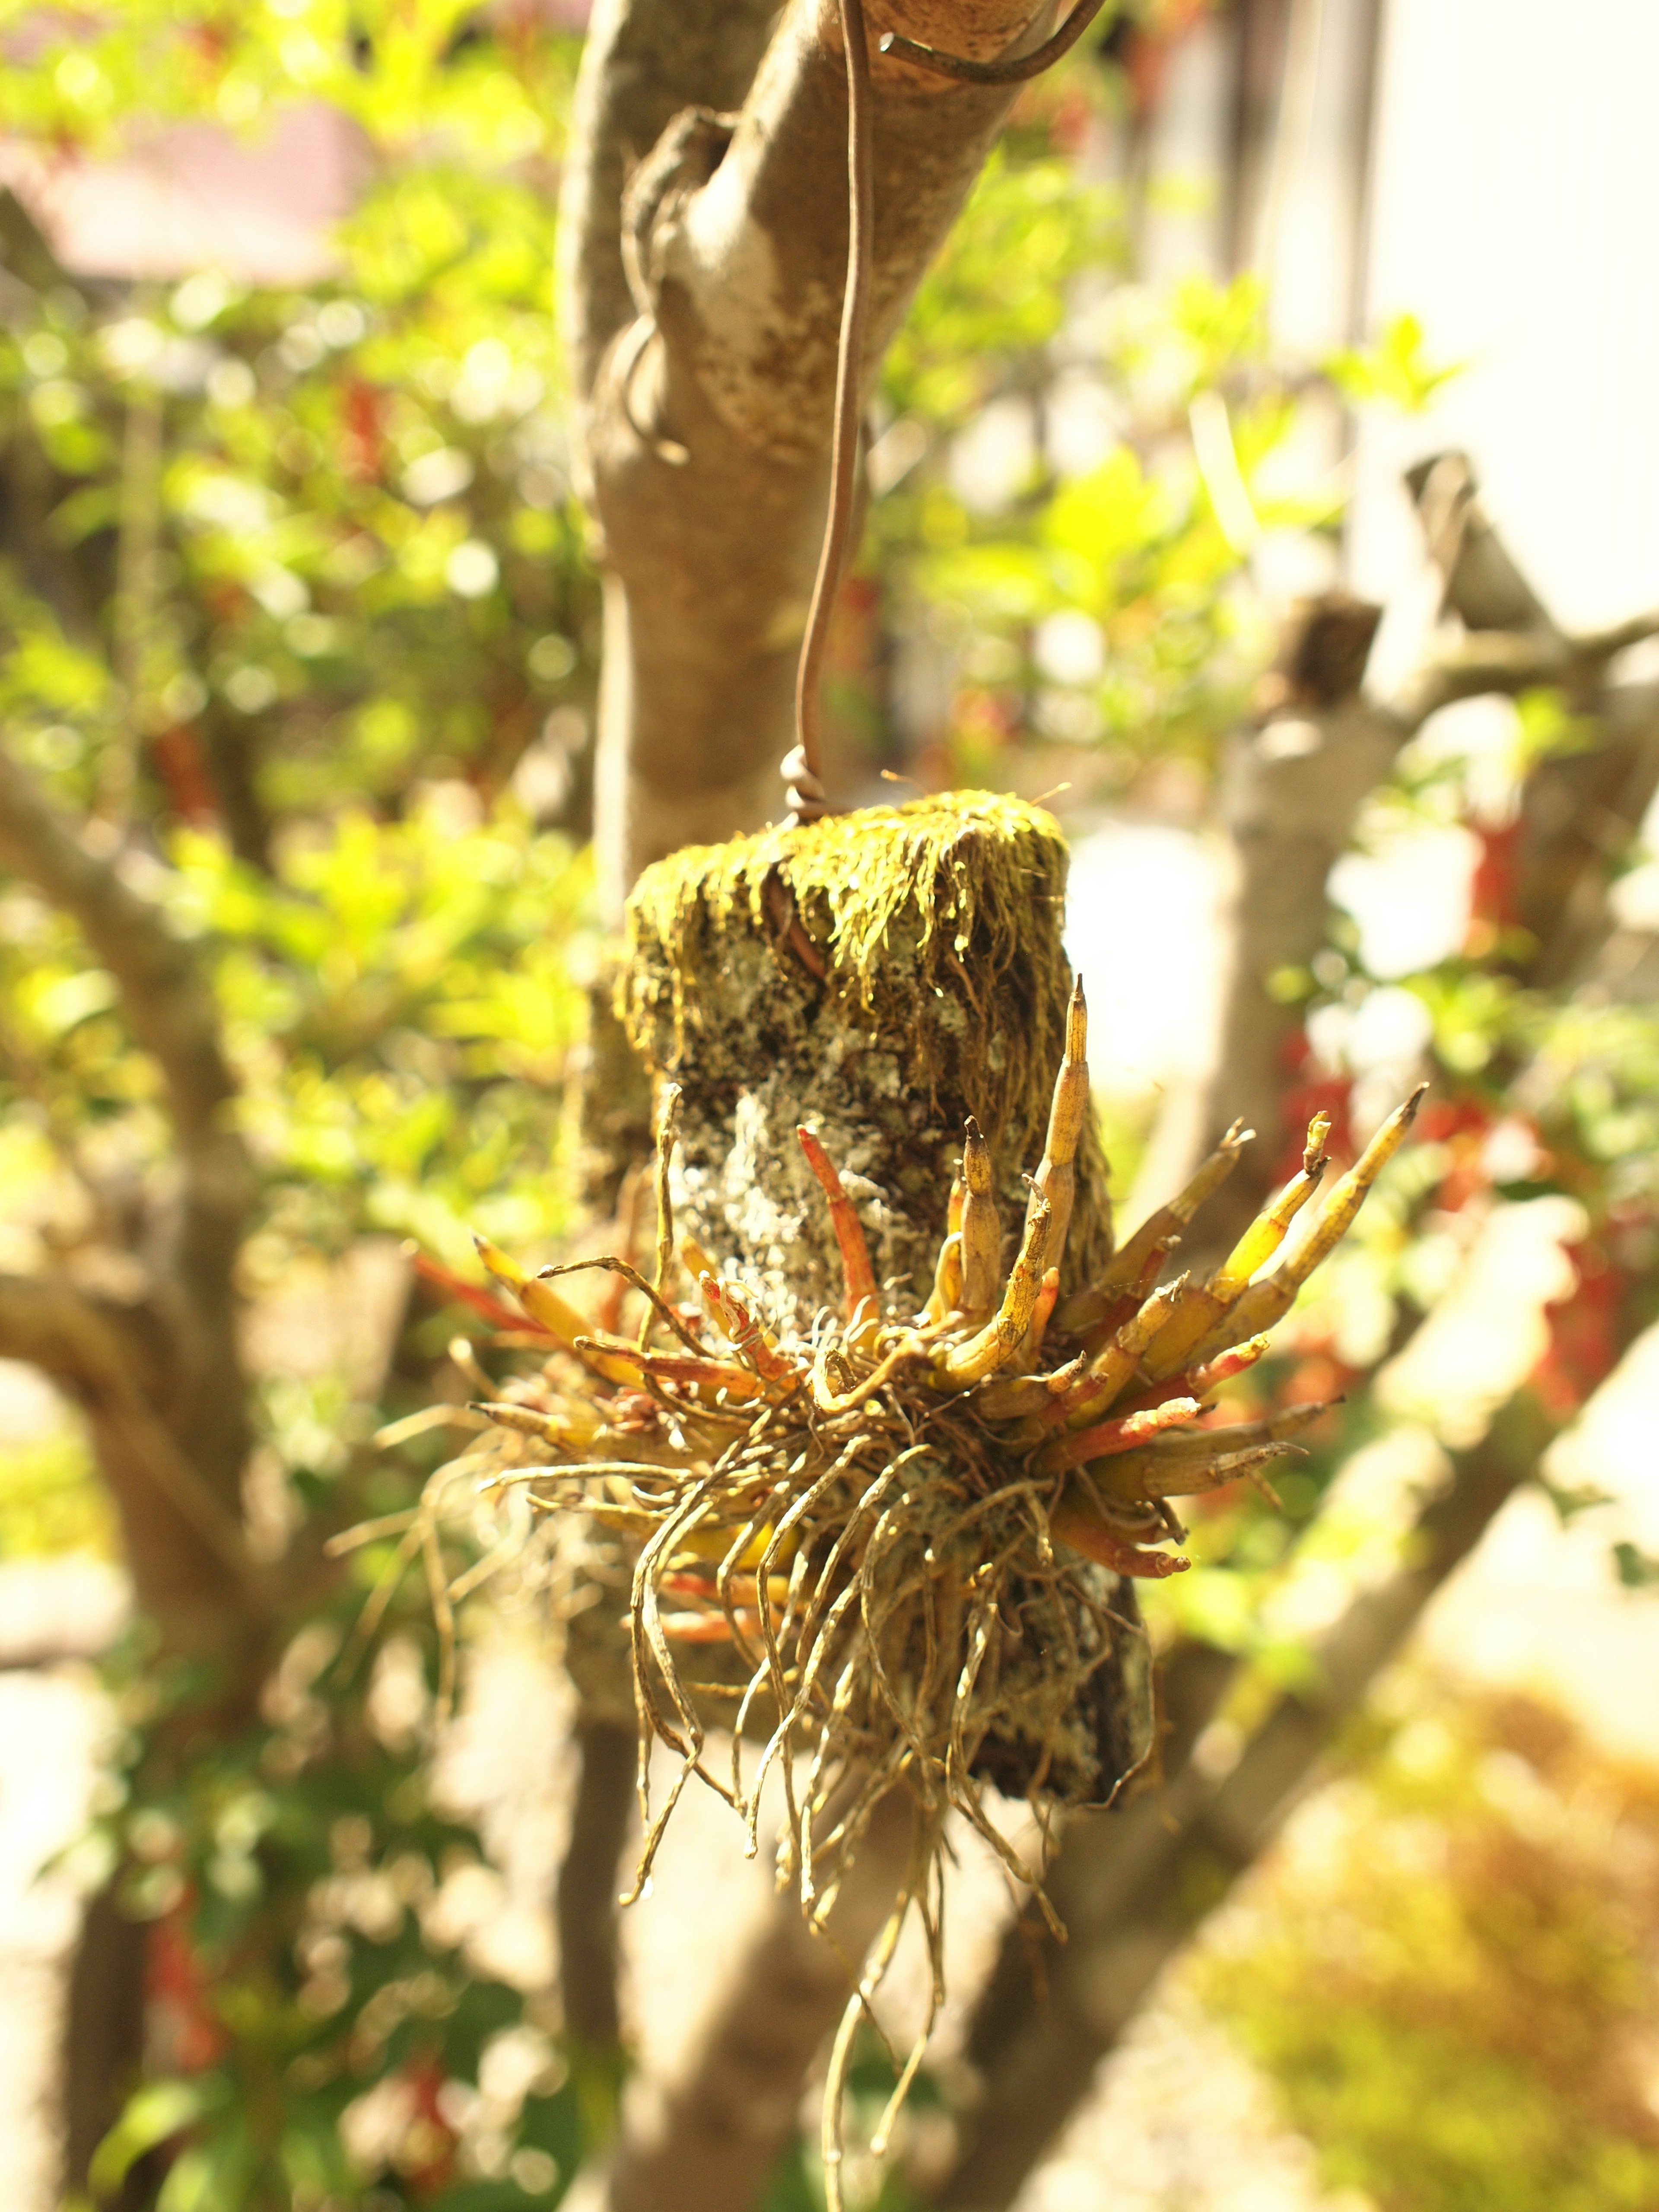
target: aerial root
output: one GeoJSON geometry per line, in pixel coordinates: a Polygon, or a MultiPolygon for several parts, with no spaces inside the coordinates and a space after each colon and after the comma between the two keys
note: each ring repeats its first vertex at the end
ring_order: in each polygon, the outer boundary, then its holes
{"type": "MultiPolygon", "coordinates": [[[[823,2129],[826,2190],[841,2203],[842,2106],[854,2039],[910,1913],[918,1916],[931,1960],[929,2027],[940,1999],[946,1821],[965,1820],[1061,1933],[1041,1882],[987,1810],[990,1786],[1029,1798],[1044,1835],[1059,1812],[1114,1798],[1129,1778],[1114,1769],[1097,1701],[1138,1631],[1115,1578],[1159,1578],[1185,1568],[1172,1499],[1267,1479],[1325,1407],[1291,1407],[1214,1426],[1214,1397],[1262,1358],[1267,1330],[1342,1235],[1411,1124],[1416,1097],[1387,1121],[1320,1206],[1330,1122],[1316,1116],[1300,1168],[1212,1273],[1159,1279],[1195,1210],[1231,1171],[1249,1133],[1236,1124],[1176,1200],[1148,1218],[1087,1289],[1059,1297],[1087,1105],[1086,1009],[1075,991],[1045,1139],[1012,1267],[1002,1277],[992,1143],[969,1121],[958,1176],[939,1200],[944,1239],[925,1307],[896,1315],[883,1305],[859,1216],[820,1138],[799,1132],[842,1257],[842,1312],[811,1318],[769,1311],[674,1224],[669,1187],[677,1099],[665,1093],[658,1128],[653,1276],[611,1256],[528,1273],[483,1239],[483,1265],[532,1323],[541,1364],[500,1384],[476,1370],[484,1394],[471,1407],[431,1409],[466,1431],[462,1450],[428,1480],[416,1506],[353,1530],[333,1548],[383,1546],[353,1650],[380,1625],[402,1574],[420,1558],[441,1653],[441,1699],[453,1696],[456,1604],[493,1577],[546,1568],[562,1541],[605,1565],[555,1577],[566,1607],[623,1598],[639,1732],[642,1844],[629,1898],[641,1895],[677,1805],[695,1774],[732,1805],[749,1853],[757,1852],[763,1792],[782,1796],[777,1875],[823,1932],[884,1796],[906,1791],[915,1822],[909,1867],[886,1926],[857,1973],[832,2054],[823,2129]],[[596,1329],[554,1289],[556,1279],[597,1267],[639,1304],[632,1335],[596,1329]],[[661,1806],[650,1805],[650,1754],[660,1744],[675,1763],[661,1806]],[[717,1775],[706,1757],[712,1713],[733,1737],[717,1775]],[[470,1520],[473,1553],[452,1572],[444,1542],[470,1520]],[[689,1276],[692,1304],[675,1304],[678,1271],[689,1276]]],[[[875,2143],[884,2145],[920,2063],[926,2034],[906,2056],[875,2143]]],[[[391,1443],[422,1431],[424,1415],[385,1432],[391,1443]]]]}

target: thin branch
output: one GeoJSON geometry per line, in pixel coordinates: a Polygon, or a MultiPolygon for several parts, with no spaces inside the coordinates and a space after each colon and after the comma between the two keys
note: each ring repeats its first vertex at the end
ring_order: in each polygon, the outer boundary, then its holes
{"type": "Polygon", "coordinates": [[[564,2028],[585,2056],[613,2059],[621,2051],[621,2038],[617,1987],[618,1863],[634,1821],[638,1731],[632,1721],[586,1713],[576,1723],[575,1740],[580,1765],[568,1844],[559,1875],[556,1900],[564,2028]]]}
{"type": "Polygon", "coordinates": [[[31,1364],[67,1389],[81,1388],[88,1379],[84,1351],[87,1328],[93,1316],[88,1303],[63,1280],[0,1273],[0,1358],[31,1364]]]}
{"type": "Polygon", "coordinates": [[[179,1252],[181,1282],[201,1322],[230,1310],[230,1271],[252,1200],[252,1178],[245,1147],[229,1117],[236,1087],[222,1051],[215,1003],[195,954],[172,934],[157,908],[127,887],[113,861],[91,851],[4,746],[0,744],[0,866],[27,881],[80,927],[93,952],[114,979],[133,1038],[159,1065],[185,1176],[185,1197],[179,1252]]]}
{"type": "MultiPolygon", "coordinates": [[[[1480,508],[1468,459],[1454,453],[1408,472],[1431,556],[1445,580],[1445,605],[1467,631],[1441,641],[1392,702],[1375,703],[1359,691],[1369,636],[1357,604],[1336,593],[1316,604],[1291,632],[1272,684],[1273,717],[1236,739],[1223,801],[1234,855],[1233,912],[1221,1032],[1209,1079],[1173,1099],[1142,1169],[1146,1186],[1179,1183],[1234,1116],[1243,1114],[1262,1136],[1211,1212],[1207,1232],[1224,1243],[1254,1214],[1276,1178],[1292,1134],[1285,1119],[1285,1055],[1303,1018],[1295,998],[1276,995],[1279,981],[1308,968],[1326,940],[1330,910],[1325,885],[1369,795],[1391,775],[1400,751],[1437,709],[1464,698],[1559,687],[1603,715],[1624,694],[1606,690],[1607,666],[1618,652],[1659,631],[1659,614],[1572,637],[1554,624],[1480,508]]],[[[1524,900],[1523,920],[1539,938],[1557,938],[1570,893],[1583,906],[1596,855],[1559,826],[1620,813],[1651,787],[1614,747],[1601,751],[1543,766],[1533,781],[1572,786],[1573,800],[1539,805],[1539,899],[1524,900]]],[[[1559,972],[1542,952],[1531,966],[1540,981],[1559,972]]],[[[1577,944],[1595,920],[1577,910],[1577,944]]]]}
{"type": "MultiPolygon", "coordinates": [[[[1317,1687],[1282,1700],[1224,1780],[1208,1779],[1188,1761],[1163,1793],[1148,1793],[1113,1818],[1079,1817],[1069,1826],[1046,1885],[1070,1937],[1063,1949],[1022,1926],[1012,1930],[976,2011],[969,2045],[984,2085],[953,2170],[933,2199],[943,2212],[1005,2212],[1091,2085],[1097,2066],[1139,2009],[1153,1983],[1206,1915],[1218,1868],[1232,1879],[1263,1849],[1381,1668],[1398,1651],[1429,1601],[1479,1540],[1530,1468],[1491,1439],[1457,1460],[1451,1487],[1422,1515],[1404,1565],[1380,1586],[1361,1594],[1318,1648],[1317,1687]],[[1041,1968],[1034,1971],[1033,1944],[1041,1944],[1041,1968]]],[[[1231,1668],[1218,1654],[1201,1653],[1188,1668],[1188,1741],[1217,1704],[1231,1668]]]]}
{"type": "MultiPolygon", "coordinates": [[[[128,1459],[238,1582],[248,1582],[252,1572],[239,1522],[158,1415],[137,1378],[137,1362],[111,1319],[96,1303],[56,1277],[0,1276],[0,1354],[38,1365],[99,1418],[119,1424],[128,1459]]],[[[121,1494],[121,1481],[112,1478],[123,1513],[129,1516],[137,1501],[121,1494]]]]}

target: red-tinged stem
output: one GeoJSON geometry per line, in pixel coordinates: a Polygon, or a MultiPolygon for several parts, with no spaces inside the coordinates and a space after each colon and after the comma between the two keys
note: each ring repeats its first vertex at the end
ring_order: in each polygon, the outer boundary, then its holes
{"type": "Polygon", "coordinates": [[[738,1356],[749,1361],[764,1381],[789,1383],[799,1378],[792,1364],[769,1343],[760,1323],[732,1286],[711,1277],[706,1282],[716,1306],[717,1315],[738,1356]]]}
{"type": "Polygon", "coordinates": [[[842,1186],[838,1171],[815,1133],[802,1126],[797,1129],[798,1139],[809,1166],[828,1200],[843,1269],[847,1318],[857,1318],[862,1307],[866,1319],[876,1311],[877,1289],[863,1229],[842,1186]]]}
{"type": "Polygon", "coordinates": [[[724,1389],[735,1400],[757,1395],[762,1387],[757,1377],[747,1370],[727,1363],[663,1353],[642,1353],[631,1348],[625,1351],[585,1337],[577,1339],[575,1350],[599,1352],[624,1362],[659,1382],[724,1389]]]}
{"type": "Polygon", "coordinates": [[[1045,1447],[1042,1462],[1046,1472],[1057,1473],[1085,1462],[1127,1451],[1165,1430],[1187,1425],[1196,1417],[1200,1409],[1198,1401],[1182,1397],[1115,1418],[1045,1447]]]}
{"type": "Polygon", "coordinates": [[[1145,1550],[1112,1531],[1091,1514],[1063,1500],[1050,1516],[1050,1528],[1054,1538],[1113,1571],[1135,1578],[1158,1579],[1187,1571],[1190,1562],[1183,1556],[1145,1550]]]}

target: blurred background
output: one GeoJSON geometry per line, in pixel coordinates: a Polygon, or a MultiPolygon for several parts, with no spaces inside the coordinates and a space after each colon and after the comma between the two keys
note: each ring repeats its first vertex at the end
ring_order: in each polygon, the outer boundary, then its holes
{"type": "MultiPolygon", "coordinates": [[[[1127,1216],[1161,1200],[1240,1034],[1260,1062],[1237,1094],[1265,1129],[1329,1104],[1350,1152],[1414,1079],[1433,1079],[1422,1132],[1260,1376],[1266,1395],[1346,1393],[1278,1512],[1229,1498],[1194,1527],[1196,1571],[1147,1603],[1165,1653],[1225,1661],[1191,1772],[1222,1792],[1286,1698],[1318,1722],[1301,1767],[1255,1790],[1243,1840],[1175,1869],[1145,2001],[1120,2005],[1105,1929],[1087,2084],[1059,2141],[1032,2145],[1020,2212],[1453,2212],[1659,2205],[1659,1345],[1655,1321],[1659,721],[1659,15],[1638,0],[1152,0],[1108,14],[1063,68],[1030,89],[885,366],[871,423],[868,528],[832,644],[836,781],[866,799],[974,783],[1045,799],[1073,842],[1068,945],[1090,987],[1096,1092],[1127,1216]],[[1276,938],[1271,891],[1301,870],[1313,934],[1276,938]],[[1486,1483],[1449,1551],[1422,1529],[1486,1483]]],[[[572,1815],[574,1698],[528,1582],[465,1614],[459,1717],[441,1725],[430,1606],[411,1589],[360,1663],[342,1650],[389,1545],[323,1570],[324,1537],[406,1504],[443,1449],[410,1416],[474,1396],[493,1326],[469,1231],[537,1260],[606,1243],[576,1098],[601,931],[588,860],[599,605],[551,298],[558,180],[586,10],[580,0],[217,9],[120,1],[81,15],[9,9],[0,33],[0,688],[6,754],[100,868],[168,921],[158,997],[210,1030],[249,1180],[223,1276],[247,1302],[224,1369],[246,1549],[283,1582],[284,1656],[240,1704],[188,1726],[192,1635],[123,1502],[122,1455],[168,1454],[167,1409],[106,1382],[111,1350],[171,1326],[162,1235],[200,1181],[167,1078],[78,903],[0,844],[0,2177],[18,2212],[65,2202],[64,2162],[111,2202],[449,2208],[554,2202],[606,2128],[623,2069],[670,2063],[711,1972],[708,1929],[763,1909],[720,1805],[688,1802],[649,1899],[624,1917],[621,2043],[599,2057],[570,2033],[554,1907],[572,1815]],[[118,1982],[146,1995],[138,2044],[90,2004],[118,1982]]],[[[963,1838],[952,2007],[894,2171],[854,2175],[862,2204],[935,2203],[997,2027],[979,1991],[1017,1909],[988,1851],[963,1838]]],[[[823,2202],[805,2137],[772,2208],[823,2202]]]]}

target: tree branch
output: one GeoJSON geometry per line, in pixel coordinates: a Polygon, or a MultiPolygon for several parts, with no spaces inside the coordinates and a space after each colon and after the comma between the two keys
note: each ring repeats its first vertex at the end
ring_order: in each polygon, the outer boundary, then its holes
{"type": "Polygon", "coordinates": [[[252,1178],[245,1146],[229,1116],[236,1090],[222,1054],[212,994],[190,949],[172,935],[157,908],[128,888],[112,862],[91,852],[4,747],[0,744],[0,865],[31,884],[79,926],[93,952],[115,980],[127,1025],[160,1067],[182,1171],[183,1192],[174,1259],[179,1323],[189,1334],[177,1367],[193,1406],[179,1424],[189,1455],[233,1501],[247,1440],[240,1359],[234,1337],[234,1264],[252,1198],[252,1178]]]}
{"type": "MultiPolygon", "coordinates": [[[[1358,1596],[1318,1650],[1318,1687],[1283,1699],[1224,1781],[1209,1780],[1187,1760],[1167,1790],[1141,1796],[1118,1815],[1072,1821],[1046,1885],[1070,1937],[1063,1948],[1024,1926],[1012,1930],[975,2014],[969,2049],[982,2081],[954,2168],[935,2199],[943,2212],[1004,2212],[1089,2087],[1098,2063],[1139,2009],[1154,1981],[1206,1914],[1220,1875],[1229,1883],[1261,1851],[1344,1721],[1415,1625],[1429,1601],[1476,1543],[1531,1466],[1491,1438],[1456,1461],[1450,1488],[1421,1516],[1405,1564],[1382,1585],[1358,1596]],[[1041,1942],[1041,1973],[1033,1972],[1032,1943],[1041,1942]]],[[[1212,1710],[1231,1666],[1218,1654],[1199,1650],[1181,1668],[1182,1749],[1212,1710]]]]}
{"type": "Polygon", "coordinates": [[[1332,593],[1300,611],[1267,688],[1268,718],[1233,741],[1221,808],[1231,837],[1234,876],[1221,1038],[1208,1082],[1170,1103],[1142,1172],[1160,1188],[1178,1184],[1235,1116],[1243,1115],[1259,1137],[1206,1215],[1205,1234],[1224,1244],[1237,1236],[1273,1187],[1293,1137],[1285,1113],[1288,1052],[1303,1025],[1299,1006],[1274,994],[1274,976],[1308,967],[1327,938],[1329,870],[1349,843],[1364,801],[1390,775],[1400,750],[1437,710],[1460,699],[1557,687],[1610,720],[1608,745],[1543,765],[1528,781],[1522,873],[1534,890],[1517,920],[1557,951],[1528,964],[1534,981],[1554,981],[1577,957],[1560,927],[1571,907],[1574,948],[1593,941],[1605,917],[1604,865],[1609,841],[1634,830],[1659,775],[1644,695],[1608,694],[1604,679],[1613,655],[1659,630],[1659,615],[1572,638],[1557,629],[1484,516],[1466,457],[1448,453],[1407,472],[1432,557],[1442,569],[1446,609],[1469,629],[1438,647],[1389,704],[1370,702],[1358,689],[1370,640],[1356,602],[1332,593]]]}
{"type": "Polygon", "coordinates": [[[580,1764],[570,1838],[560,1871],[556,1902],[565,2030],[580,2050],[605,2060],[621,2051],[617,1983],[618,1862],[634,1820],[638,1744],[636,1726],[599,1711],[586,1711],[577,1721],[574,1735],[580,1764]]]}
{"type": "Polygon", "coordinates": [[[87,1383],[86,1331],[93,1317],[87,1302],[62,1280],[0,1273],[0,1358],[32,1364],[66,1390],[77,1390],[87,1383]]]}
{"type": "MultiPolygon", "coordinates": [[[[1256,1855],[1345,1714],[1354,1707],[1449,1571],[1468,1553],[1515,1486],[1535,1470],[1541,1441],[1498,1433],[1456,1462],[1453,1487],[1422,1515],[1403,1566],[1386,1584],[1358,1598],[1323,1646],[1322,1693],[1284,1701],[1224,1783],[1207,1781],[1187,1757],[1232,1675],[1231,1662],[1200,1644],[1178,1649],[1164,1668],[1164,1698],[1173,1723],[1164,1761],[1176,1778],[1162,1801],[1138,1801],[1114,1822],[1072,1825],[1048,1883],[1073,1941],[1048,1963],[1048,1991],[1041,2007],[1032,1991],[1028,1944],[1011,1938],[977,2012],[972,2049],[986,2071],[986,2094],[940,2204],[952,2212],[988,2212],[1010,2203],[1163,1967],[1202,1917],[1193,1899],[1215,1895],[1217,1872],[1229,1881],[1256,1855]]],[[[1542,762],[1523,789],[1515,901],[1536,943],[1523,972],[1535,984],[1577,971],[1604,913],[1607,864],[1634,831],[1659,781],[1659,691],[1598,695],[1609,741],[1591,751],[1542,762]]],[[[1246,789],[1265,825],[1261,849],[1245,848],[1243,871],[1289,941],[1287,915],[1308,931],[1304,961],[1323,936],[1323,876],[1319,827],[1297,811],[1311,797],[1291,779],[1275,787],[1273,747],[1261,744],[1246,789]],[[1275,867],[1300,867],[1300,898],[1274,881],[1275,867]]],[[[1470,607],[1507,596],[1510,611],[1537,605],[1488,533],[1477,567],[1458,581],[1459,547],[1449,554],[1453,586],[1470,607]]],[[[1252,1061],[1249,1029],[1234,1005],[1229,1038],[1263,1084],[1278,1066],[1252,1061]]],[[[1335,743],[1330,711],[1311,730],[1308,756],[1335,743]]],[[[1605,671],[1607,641],[1622,650],[1633,624],[1591,641],[1605,671]]],[[[1236,833],[1248,836],[1253,816],[1232,793],[1236,833]]],[[[1621,1317],[1620,1351],[1635,1337],[1638,1316],[1621,1317]]],[[[1346,784],[1354,811],[1364,798],[1363,775],[1346,784]]],[[[1326,758],[1324,792],[1340,785],[1340,769],[1326,758]]],[[[1253,906],[1244,904],[1241,933],[1261,927],[1253,906]]],[[[1533,637],[1540,653],[1563,650],[1552,635],[1533,637]]],[[[1269,1162],[1257,1164],[1258,1188],[1273,1176],[1269,1162]]],[[[1279,761],[1303,757],[1285,744],[1279,761]]]]}
{"type": "Polygon", "coordinates": [[[580,73],[570,150],[561,191],[558,282],[561,313],[576,392],[584,403],[592,392],[601,356],[635,313],[623,256],[623,199],[630,174],[646,158],[677,114],[685,108],[736,109],[748,91],[776,15],[775,0],[600,0],[590,22],[580,73]]]}
{"type": "MultiPolygon", "coordinates": [[[[648,77],[639,57],[661,9],[658,0],[635,0],[605,15],[586,66],[571,185],[566,319],[575,335],[577,380],[590,393],[584,432],[588,484],[608,560],[595,835],[606,895],[614,909],[641,867],[672,849],[753,828],[778,810],[778,764],[791,745],[793,677],[824,514],[837,331],[847,249],[845,80],[834,0],[791,0],[737,117],[714,112],[748,64],[754,10],[721,82],[692,81],[695,56],[648,77]],[[620,177],[623,118],[658,112],[671,94],[704,110],[677,118],[632,179],[620,222],[605,195],[620,177]]],[[[957,84],[876,52],[872,58],[875,222],[866,376],[877,362],[991,147],[1012,89],[957,84]]],[[[869,39],[901,29],[983,58],[1041,39],[1027,0],[871,0],[869,39]]]]}
{"type": "Polygon", "coordinates": [[[0,1356],[34,1364],[86,1412],[123,1528],[127,1560],[142,1607],[158,1619],[173,1648],[221,1651],[227,1642],[257,1634],[263,1616],[235,1504],[213,1483],[159,1412],[145,1383],[167,1376],[166,1325],[146,1309],[117,1312],[56,1275],[29,1277],[0,1274],[0,1356]]]}

